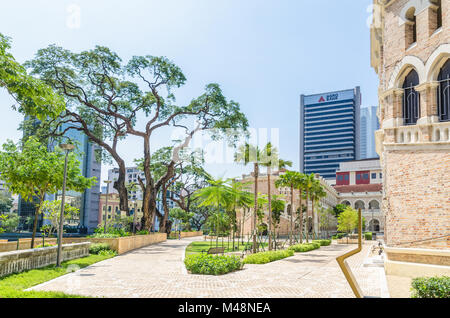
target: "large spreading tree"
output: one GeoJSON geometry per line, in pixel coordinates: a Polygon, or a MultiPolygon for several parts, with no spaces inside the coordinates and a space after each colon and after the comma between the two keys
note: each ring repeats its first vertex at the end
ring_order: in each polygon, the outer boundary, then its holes
{"type": "Polygon", "coordinates": [[[157,193],[161,186],[173,177],[176,164],[179,160],[180,151],[189,145],[190,141],[197,132],[207,130],[214,130],[213,138],[226,136],[229,141],[236,140],[248,126],[248,122],[238,103],[226,99],[218,84],[207,84],[204,93],[186,105],[177,105],[173,90],[185,84],[186,79],[180,68],[166,58],[150,56],[135,56],[125,65],[119,56],[108,48],[98,46],[92,50],[76,53],[53,45],[39,50],[34,59],[26,64],[38,76],[65,97],[66,110],[56,121],[51,121],[48,125],[58,126],[63,123],[74,124],[66,129],[75,129],[83,131],[90,139],[104,150],[103,155],[108,154],[108,158],[114,159],[119,168],[119,176],[113,187],[119,192],[121,210],[128,211],[128,200],[125,182],[125,163],[117,148],[120,141],[131,135],[141,138],[143,154],[142,165],[145,177],[138,180],[143,192],[143,221],[145,228],[150,229],[156,212],[157,193]],[[151,158],[152,154],[152,138],[156,132],[165,127],[184,128],[187,137],[173,148],[172,155],[165,174],[156,179],[152,172],[151,158]]]}

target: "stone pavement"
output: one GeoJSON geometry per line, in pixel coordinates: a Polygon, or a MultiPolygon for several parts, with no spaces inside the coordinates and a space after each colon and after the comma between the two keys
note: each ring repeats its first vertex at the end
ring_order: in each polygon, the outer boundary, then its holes
{"type": "MultiPolygon", "coordinates": [[[[34,287],[31,290],[61,291],[66,293],[97,297],[209,298],[294,298],[301,297],[346,298],[354,296],[335,259],[338,256],[356,247],[356,245],[333,245],[275,262],[263,265],[245,265],[243,270],[221,276],[192,275],[187,273],[183,263],[184,251],[188,244],[202,238],[191,238],[180,240],[173,240],[139,249],[101,262],[34,287]]],[[[366,244],[362,252],[350,258],[349,263],[365,295],[379,297],[386,296],[386,286],[383,267],[364,267],[363,262],[369,253],[371,244],[366,244]]]]}

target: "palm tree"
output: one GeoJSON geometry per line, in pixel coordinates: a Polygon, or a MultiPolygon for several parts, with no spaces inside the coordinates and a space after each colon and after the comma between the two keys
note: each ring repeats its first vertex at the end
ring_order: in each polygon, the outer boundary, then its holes
{"type": "Polygon", "coordinates": [[[279,158],[278,150],[269,142],[264,148],[263,155],[264,155],[262,159],[261,165],[267,168],[268,192],[267,191],[268,199],[268,207],[269,213],[268,220],[269,250],[273,249],[272,248],[272,239],[271,235],[272,231],[272,215],[271,184],[271,180],[272,168],[285,169],[287,166],[292,167],[292,162],[283,160],[279,158]]]}
{"type": "MultiPolygon", "coordinates": [[[[304,183],[304,187],[306,194],[306,210],[307,218],[305,219],[309,220],[308,210],[310,197],[311,190],[312,192],[313,185],[316,179],[315,180],[315,176],[313,173],[309,175],[305,175],[304,183]]],[[[306,241],[309,242],[309,222],[307,222],[306,241]]]]}
{"type": "Polygon", "coordinates": [[[250,207],[253,201],[250,193],[244,190],[248,185],[250,183],[244,183],[233,180],[231,184],[230,190],[231,202],[232,206],[229,208],[232,213],[232,217],[231,215],[233,226],[233,252],[235,248],[235,233],[237,229],[237,225],[236,208],[240,208],[243,210],[250,207]]]}
{"type": "Polygon", "coordinates": [[[290,240],[290,244],[292,244],[293,222],[294,200],[293,202],[294,194],[294,188],[295,188],[298,181],[299,173],[297,172],[291,171],[287,171],[285,174],[281,175],[277,181],[276,180],[275,185],[277,188],[284,187],[289,187],[290,189],[291,208],[290,223],[290,235],[289,233],[290,240]]]}
{"type": "Polygon", "coordinates": [[[257,241],[256,221],[256,216],[258,208],[258,186],[259,168],[259,164],[261,160],[262,153],[258,147],[245,143],[244,145],[240,146],[238,150],[235,154],[235,162],[240,163],[246,165],[253,162],[254,170],[254,211],[252,228],[253,234],[253,253],[256,253],[257,241]]]}
{"type": "MultiPolygon", "coordinates": [[[[231,192],[230,188],[229,183],[231,179],[224,180],[221,178],[215,180],[212,178],[206,181],[210,184],[210,186],[197,190],[194,194],[194,198],[200,201],[199,207],[214,207],[216,210],[216,235],[219,228],[219,224],[221,212],[221,208],[226,210],[230,205],[231,199],[231,192]]],[[[218,243],[218,235],[216,240],[216,246],[218,243]]]]}
{"type": "Polygon", "coordinates": [[[299,237],[300,243],[303,243],[303,201],[302,203],[304,191],[306,183],[306,175],[302,173],[297,172],[293,182],[295,182],[294,186],[299,192],[299,237]]]}
{"type": "Polygon", "coordinates": [[[316,179],[315,179],[312,186],[310,196],[311,194],[312,208],[313,228],[314,239],[316,239],[315,224],[315,219],[314,204],[327,195],[323,187],[320,183],[320,180],[316,179]]]}
{"type": "Polygon", "coordinates": [[[272,195],[272,200],[271,198],[272,204],[272,212],[271,216],[274,229],[274,234],[275,248],[276,250],[276,237],[277,227],[280,222],[280,218],[281,214],[285,209],[285,205],[284,196],[282,195],[272,195]]]}

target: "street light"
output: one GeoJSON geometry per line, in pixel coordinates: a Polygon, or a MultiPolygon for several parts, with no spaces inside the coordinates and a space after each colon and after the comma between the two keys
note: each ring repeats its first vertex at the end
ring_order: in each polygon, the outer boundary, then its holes
{"type": "Polygon", "coordinates": [[[75,146],[71,144],[61,144],[59,147],[65,151],[66,153],[65,157],[64,172],[63,182],[62,197],[60,217],[59,227],[58,240],[58,244],[57,257],[56,266],[59,267],[61,266],[62,250],[63,227],[64,217],[65,200],[66,184],[67,174],[68,156],[69,152],[73,150],[75,146]]]}
{"type": "Polygon", "coordinates": [[[137,201],[136,199],[132,201],[134,206],[133,217],[133,233],[135,236],[136,232],[136,226],[137,210],[137,201]]]}
{"type": "Polygon", "coordinates": [[[107,188],[106,197],[105,215],[104,218],[104,232],[106,235],[107,225],[107,218],[108,206],[109,188],[109,184],[113,182],[109,180],[105,180],[104,183],[105,183],[107,188]]]}

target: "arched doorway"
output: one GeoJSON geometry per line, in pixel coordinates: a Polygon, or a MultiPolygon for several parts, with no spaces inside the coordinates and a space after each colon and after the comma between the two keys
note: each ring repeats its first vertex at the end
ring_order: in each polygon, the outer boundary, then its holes
{"type": "Polygon", "coordinates": [[[376,219],[372,219],[369,223],[369,229],[374,232],[380,232],[380,222],[376,219]]]}

